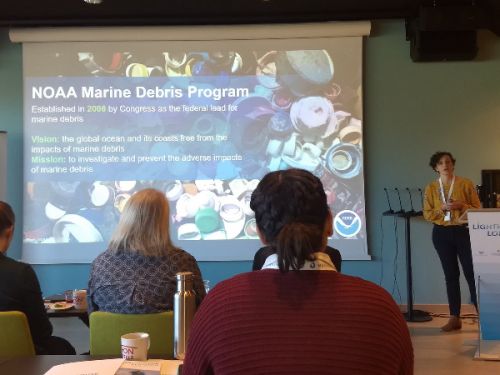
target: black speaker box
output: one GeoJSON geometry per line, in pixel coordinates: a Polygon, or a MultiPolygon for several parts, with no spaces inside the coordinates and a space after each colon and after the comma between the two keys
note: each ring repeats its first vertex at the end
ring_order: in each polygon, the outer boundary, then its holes
{"type": "Polygon", "coordinates": [[[476,57],[478,49],[477,44],[476,30],[449,30],[429,31],[415,30],[410,37],[410,55],[413,61],[419,62],[432,61],[447,61],[472,60],[476,57]]]}
{"type": "Polygon", "coordinates": [[[471,60],[475,58],[478,50],[476,30],[486,24],[486,9],[470,4],[463,5],[421,6],[416,17],[407,19],[407,39],[411,41],[410,54],[413,61],[436,61],[459,60],[471,60]]]}
{"type": "Polygon", "coordinates": [[[452,30],[476,30],[479,26],[485,22],[485,11],[484,9],[474,5],[445,5],[443,6],[423,6],[419,8],[418,25],[418,29],[425,31],[452,30]]]}

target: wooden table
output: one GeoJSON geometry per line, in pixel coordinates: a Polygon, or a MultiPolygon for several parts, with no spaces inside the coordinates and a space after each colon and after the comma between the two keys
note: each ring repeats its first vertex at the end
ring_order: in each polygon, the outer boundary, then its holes
{"type": "Polygon", "coordinates": [[[54,366],[66,363],[82,361],[116,358],[117,357],[101,356],[79,355],[37,355],[39,356],[12,358],[0,358],[0,374],[5,375],[13,374],[26,375],[43,375],[54,366]]]}
{"type": "MultiPolygon", "coordinates": [[[[46,311],[49,318],[57,318],[74,317],[78,317],[85,325],[89,326],[89,322],[88,313],[87,309],[76,309],[75,307],[65,310],[61,310],[47,309],[46,311]]],[[[49,302],[55,302],[64,301],[64,295],[53,295],[45,298],[44,297],[44,301],[49,302]]]]}
{"type": "Polygon", "coordinates": [[[15,358],[0,358],[0,374],[42,375],[55,365],[72,362],[92,360],[92,357],[87,355],[39,355],[39,356],[15,358]]]}

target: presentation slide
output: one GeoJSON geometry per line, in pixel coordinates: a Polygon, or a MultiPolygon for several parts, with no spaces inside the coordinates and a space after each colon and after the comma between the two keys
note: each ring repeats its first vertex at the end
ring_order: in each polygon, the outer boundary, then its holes
{"type": "Polygon", "coordinates": [[[104,250],[128,199],[139,190],[152,187],[164,192],[170,204],[172,238],[178,246],[190,252],[199,260],[250,260],[259,247],[254,216],[249,204],[252,191],[266,172],[290,168],[306,169],[321,178],[334,218],[334,233],[329,244],[341,250],[344,259],[367,259],[363,169],[362,126],[362,37],[291,41],[192,43],[140,42],[128,43],[32,43],[24,45],[24,173],[25,181],[23,247],[23,259],[32,263],[50,263],[89,262],[104,250]]]}

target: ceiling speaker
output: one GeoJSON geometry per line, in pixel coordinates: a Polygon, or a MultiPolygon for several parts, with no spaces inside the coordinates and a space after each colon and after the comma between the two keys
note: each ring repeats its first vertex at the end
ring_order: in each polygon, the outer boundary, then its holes
{"type": "Polygon", "coordinates": [[[410,55],[413,61],[419,62],[432,61],[449,61],[472,60],[476,57],[478,49],[476,30],[450,30],[428,31],[415,30],[410,37],[410,55]]]}

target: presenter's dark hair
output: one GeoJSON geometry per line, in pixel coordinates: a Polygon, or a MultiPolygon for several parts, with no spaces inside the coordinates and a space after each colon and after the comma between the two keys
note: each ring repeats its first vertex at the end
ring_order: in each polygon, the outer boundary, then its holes
{"type": "Polygon", "coordinates": [[[452,162],[454,166],[456,161],[455,159],[450,152],[444,151],[437,151],[432,155],[430,159],[429,164],[434,171],[440,159],[444,156],[449,156],[452,161],[452,162]]]}
{"type": "Polygon", "coordinates": [[[325,225],[329,212],[325,193],[321,181],[310,172],[299,169],[290,169],[267,173],[252,194],[250,206],[255,213],[256,222],[259,230],[270,246],[274,247],[278,257],[278,263],[280,271],[285,272],[291,269],[296,270],[301,268],[307,260],[314,260],[314,252],[320,250],[326,246],[325,225]]]}
{"type": "Polygon", "coordinates": [[[7,229],[11,228],[15,223],[15,216],[13,211],[10,205],[3,201],[0,201],[0,234],[4,232],[7,229]]]}

